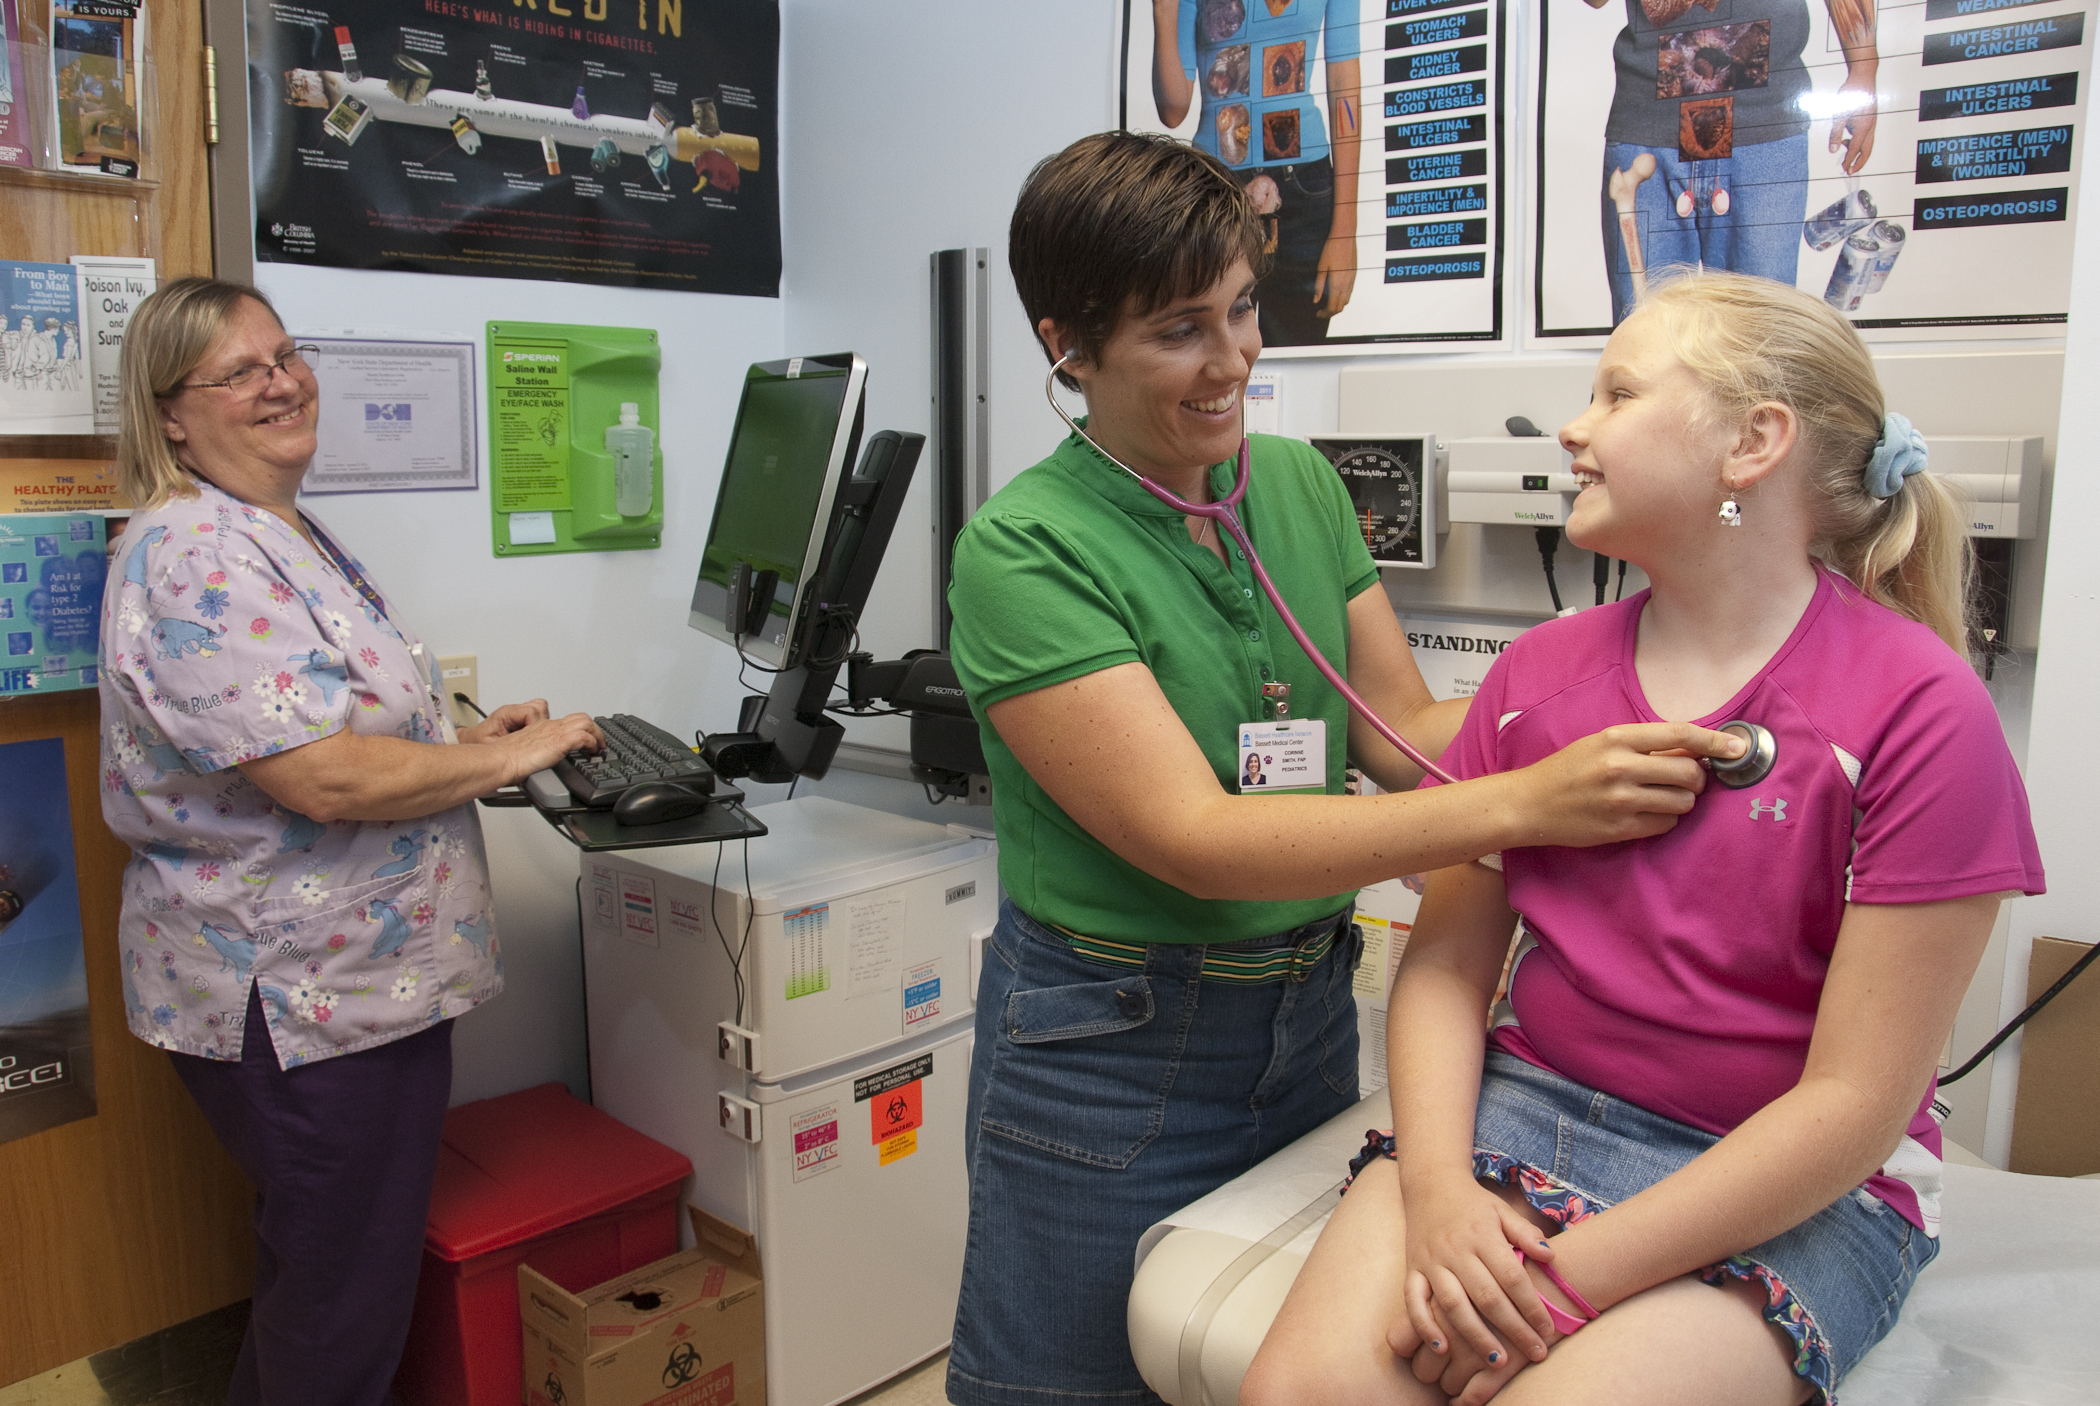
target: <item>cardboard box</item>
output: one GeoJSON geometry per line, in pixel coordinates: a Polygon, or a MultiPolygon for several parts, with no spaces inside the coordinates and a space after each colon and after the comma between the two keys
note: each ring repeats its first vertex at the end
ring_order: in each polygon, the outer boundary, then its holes
{"type": "Polygon", "coordinates": [[[763,1406],[766,1400],[762,1282],[752,1236],[695,1208],[688,1208],[701,1244],[580,1293],[570,1294],[525,1264],[518,1271],[519,1305],[523,1328],[523,1373],[525,1406],[763,1406]]]}
{"type": "MultiPolygon", "coordinates": [[[[2066,987],[2022,1028],[2020,1068],[2009,1170],[2026,1174],[2079,1176],[2100,1172],[2100,1119],[2094,1118],[2095,1092],[2100,1089],[2100,970],[2089,969],[2066,987]]],[[[2091,949],[2091,944],[2044,936],[2033,939],[2027,998],[2031,1003],[2091,949]]]]}

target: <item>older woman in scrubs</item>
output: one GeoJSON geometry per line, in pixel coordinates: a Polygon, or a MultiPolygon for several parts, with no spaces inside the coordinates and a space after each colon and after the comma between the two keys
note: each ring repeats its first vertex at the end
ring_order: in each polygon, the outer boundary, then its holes
{"type": "Polygon", "coordinates": [[[123,349],[122,485],[136,504],[106,588],[101,634],[102,798],[105,821],[135,852],[125,874],[118,943],[130,1029],[165,1050],[223,1144],[257,1189],[254,1310],[229,1394],[232,1404],[375,1406],[386,1398],[407,1331],[450,1076],[451,1020],[502,990],[503,966],[474,799],[602,740],[586,715],[550,719],[544,700],[504,706],[452,742],[433,658],[346,544],[296,504],[316,444],[317,386],[308,358],[255,289],[194,277],[167,285],[138,306],[123,349]]]}

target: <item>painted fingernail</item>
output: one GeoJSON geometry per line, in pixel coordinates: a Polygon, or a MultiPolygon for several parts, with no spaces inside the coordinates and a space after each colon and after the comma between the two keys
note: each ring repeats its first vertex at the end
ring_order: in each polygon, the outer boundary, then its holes
{"type": "Polygon", "coordinates": [[[1487,1356],[1488,1363],[1492,1365],[1500,1363],[1500,1354],[1496,1352],[1490,1352],[1487,1356]]]}
{"type": "Polygon", "coordinates": [[[1441,1353],[1444,1349],[1443,1343],[1439,1340],[1432,1340],[1430,1344],[1431,1350],[1441,1353]]]}
{"type": "Polygon", "coordinates": [[[1550,1248],[1547,1241],[1541,1239],[1538,1243],[1541,1248],[1550,1248]]]}

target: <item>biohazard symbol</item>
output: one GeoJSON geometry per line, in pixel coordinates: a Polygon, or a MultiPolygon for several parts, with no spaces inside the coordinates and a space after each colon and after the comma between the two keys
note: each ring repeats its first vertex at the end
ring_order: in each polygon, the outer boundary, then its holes
{"type": "Polygon", "coordinates": [[[902,1124],[911,1114],[911,1106],[902,1094],[893,1094],[883,1110],[887,1121],[892,1126],[902,1124]]]}
{"type": "Polygon", "coordinates": [[[565,1401],[565,1389],[558,1374],[550,1372],[543,1385],[544,1394],[553,1406],[562,1406],[565,1401]]]}
{"type": "Polygon", "coordinates": [[[701,1355],[690,1341],[681,1343],[672,1349],[662,1374],[663,1385],[668,1389],[675,1388],[692,1381],[697,1376],[702,1363],[701,1355]]]}

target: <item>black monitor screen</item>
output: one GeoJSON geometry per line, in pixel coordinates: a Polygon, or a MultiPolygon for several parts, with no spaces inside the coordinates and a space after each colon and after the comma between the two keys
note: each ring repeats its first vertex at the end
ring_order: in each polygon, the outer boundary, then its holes
{"type": "Polygon", "coordinates": [[[736,643],[775,666],[786,664],[809,579],[817,568],[835,492],[854,439],[865,366],[856,358],[807,359],[753,366],[747,378],[694,593],[690,623],[697,628],[736,643]],[[753,574],[771,571],[778,577],[764,630],[736,639],[722,618],[737,564],[747,564],[753,574]]]}
{"type": "Polygon", "coordinates": [[[736,562],[747,561],[756,569],[777,571],[783,584],[792,585],[799,577],[829,463],[847,379],[843,372],[819,377],[751,382],[747,388],[701,567],[703,577],[725,587],[736,562]]]}

